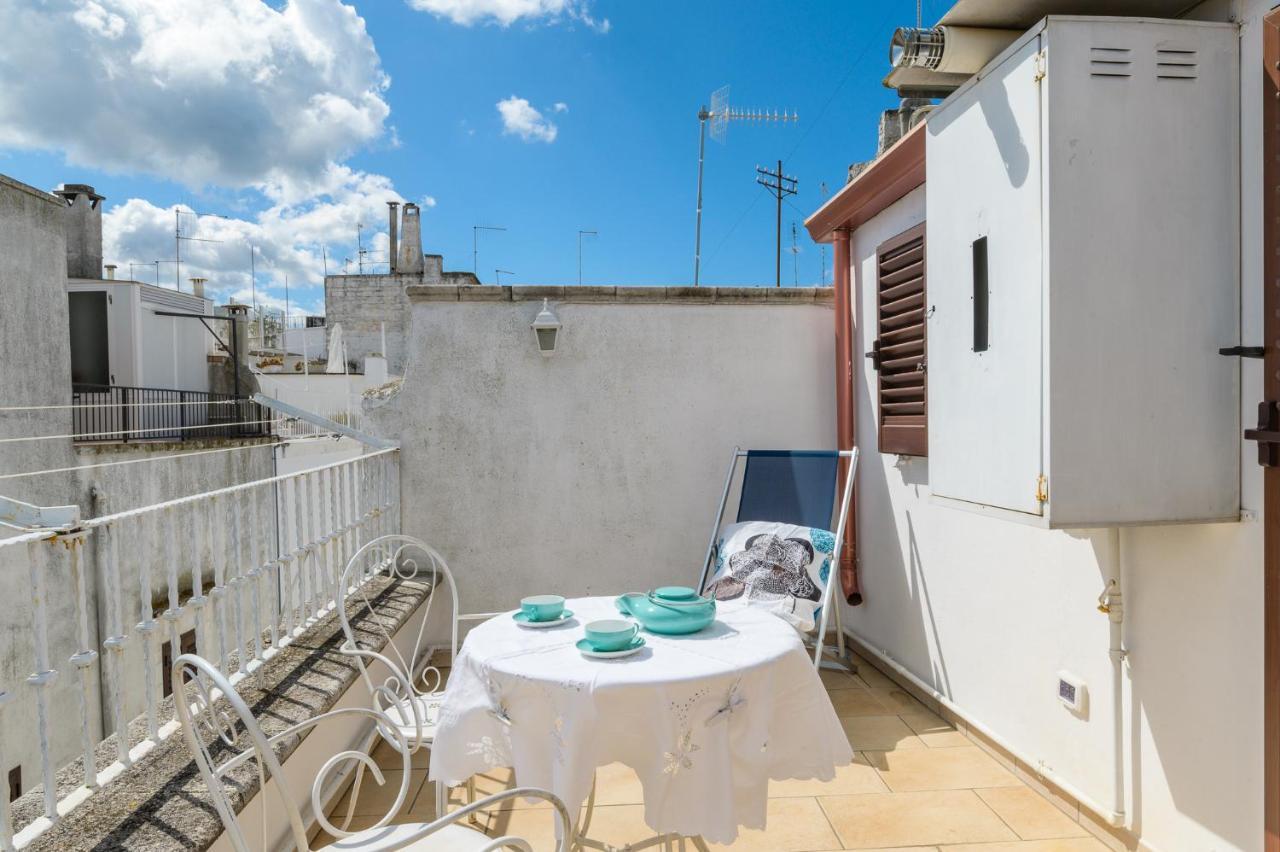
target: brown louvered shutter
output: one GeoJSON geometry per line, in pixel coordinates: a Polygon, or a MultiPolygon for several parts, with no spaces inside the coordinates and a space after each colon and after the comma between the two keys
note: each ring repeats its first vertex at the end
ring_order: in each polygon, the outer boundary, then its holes
{"type": "Polygon", "coordinates": [[[926,322],[925,227],[923,223],[881,244],[877,251],[877,338],[869,355],[878,371],[878,443],[881,452],[920,456],[927,456],[926,365],[926,322]]]}

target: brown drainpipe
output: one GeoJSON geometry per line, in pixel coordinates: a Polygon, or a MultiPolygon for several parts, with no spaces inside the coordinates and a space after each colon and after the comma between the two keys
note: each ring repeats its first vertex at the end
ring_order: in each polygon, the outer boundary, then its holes
{"type": "MultiPolygon", "coordinates": [[[[833,232],[833,254],[836,372],[837,441],[839,450],[850,450],[855,444],[856,400],[854,390],[853,361],[853,342],[850,237],[848,229],[838,229],[833,232]]],[[[839,571],[841,585],[845,598],[850,605],[860,604],[862,600],[857,574],[856,525],[856,482],[850,509],[850,517],[845,527],[845,540],[841,552],[839,571]]],[[[840,488],[843,489],[849,470],[848,461],[842,460],[840,466],[840,488]]]]}

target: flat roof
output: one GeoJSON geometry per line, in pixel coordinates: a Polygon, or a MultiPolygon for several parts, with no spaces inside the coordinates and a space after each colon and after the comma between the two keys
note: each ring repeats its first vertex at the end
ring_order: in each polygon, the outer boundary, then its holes
{"type": "Polygon", "coordinates": [[[1187,0],[957,0],[939,21],[938,25],[1027,29],[1048,15],[1072,15],[1177,18],[1198,3],[1187,0]]]}

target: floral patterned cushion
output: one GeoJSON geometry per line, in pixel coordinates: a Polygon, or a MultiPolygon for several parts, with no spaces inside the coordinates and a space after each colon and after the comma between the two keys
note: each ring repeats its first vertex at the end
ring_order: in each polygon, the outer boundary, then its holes
{"type": "Polygon", "coordinates": [[[830,572],[835,539],[831,531],[779,523],[753,521],[726,526],[716,548],[716,569],[707,592],[722,601],[738,600],[767,609],[802,631],[812,630],[816,625],[830,572]]]}

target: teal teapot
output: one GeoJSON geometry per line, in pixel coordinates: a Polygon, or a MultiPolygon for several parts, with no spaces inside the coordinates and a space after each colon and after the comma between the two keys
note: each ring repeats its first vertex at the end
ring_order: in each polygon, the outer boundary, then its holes
{"type": "Polygon", "coordinates": [[[695,633],[709,626],[715,620],[716,606],[714,599],[701,597],[693,588],[675,586],[657,588],[645,594],[634,593],[622,595],[616,599],[615,603],[620,612],[635,619],[647,630],[653,633],[675,635],[695,633]]]}

